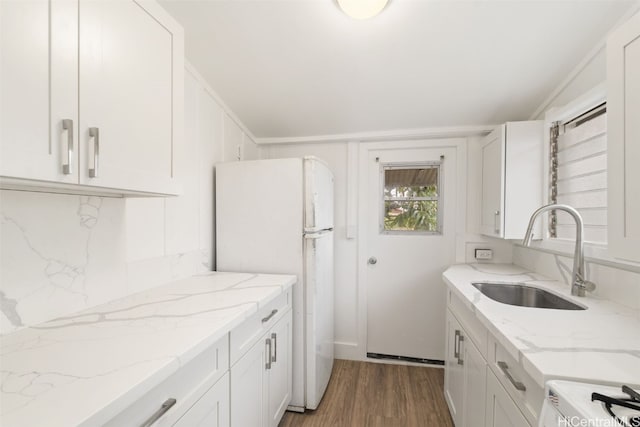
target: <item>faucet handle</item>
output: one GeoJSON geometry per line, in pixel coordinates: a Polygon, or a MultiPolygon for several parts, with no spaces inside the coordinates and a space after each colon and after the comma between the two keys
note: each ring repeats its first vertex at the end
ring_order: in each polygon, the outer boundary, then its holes
{"type": "Polygon", "coordinates": [[[582,281],[581,285],[585,290],[589,292],[593,292],[596,288],[596,284],[594,282],[588,281],[584,280],[586,281],[582,281]]]}

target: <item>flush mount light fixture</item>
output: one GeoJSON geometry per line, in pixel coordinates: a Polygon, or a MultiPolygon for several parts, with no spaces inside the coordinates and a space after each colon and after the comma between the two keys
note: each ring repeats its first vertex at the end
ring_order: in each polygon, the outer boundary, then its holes
{"type": "Polygon", "coordinates": [[[389,0],[336,0],[338,5],[343,12],[352,18],[362,20],[371,18],[379,14],[385,7],[389,0]]]}

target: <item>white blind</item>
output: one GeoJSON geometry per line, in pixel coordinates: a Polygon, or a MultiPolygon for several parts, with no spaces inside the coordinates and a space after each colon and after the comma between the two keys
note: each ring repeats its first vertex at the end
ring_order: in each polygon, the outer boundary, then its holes
{"type": "MultiPolygon", "coordinates": [[[[558,160],[557,203],[567,204],[577,209],[583,217],[585,228],[585,241],[596,243],[607,243],[607,157],[606,113],[597,116],[574,127],[561,125],[558,141],[558,160]]],[[[575,239],[575,224],[566,212],[557,211],[557,237],[564,239],[575,239]]]]}

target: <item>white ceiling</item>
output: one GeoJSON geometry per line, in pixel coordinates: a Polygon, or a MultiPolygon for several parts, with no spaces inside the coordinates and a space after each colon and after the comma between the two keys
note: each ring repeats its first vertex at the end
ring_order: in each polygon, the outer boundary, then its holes
{"type": "Polygon", "coordinates": [[[626,1],[599,0],[502,0],[450,1],[392,0],[379,17],[365,21],[352,20],[341,13],[333,0],[161,0],[162,5],[185,27],[187,57],[246,126],[257,137],[289,137],[448,126],[494,124],[509,120],[527,119],[552,91],[634,3],[626,1]]]}

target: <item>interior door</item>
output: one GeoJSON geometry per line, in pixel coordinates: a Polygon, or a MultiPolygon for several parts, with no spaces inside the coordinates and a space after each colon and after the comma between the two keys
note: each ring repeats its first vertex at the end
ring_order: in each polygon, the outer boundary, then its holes
{"type": "Polygon", "coordinates": [[[366,248],[368,261],[364,278],[367,295],[367,356],[372,357],[400,356],[408,358],[442,362],[445,356],[445,289],[441,276],[444,270],[455,261],[455,251],[457,167],[456,148],[451,146],[422,148],[367,151],[367,195],[361,218],[366,218],[366,230],[362,247],[366,248]]]}

